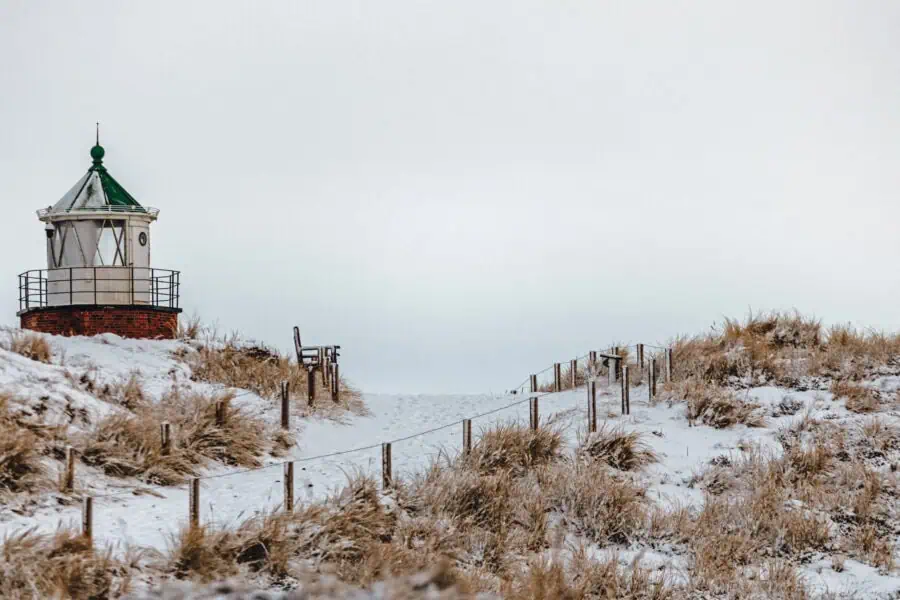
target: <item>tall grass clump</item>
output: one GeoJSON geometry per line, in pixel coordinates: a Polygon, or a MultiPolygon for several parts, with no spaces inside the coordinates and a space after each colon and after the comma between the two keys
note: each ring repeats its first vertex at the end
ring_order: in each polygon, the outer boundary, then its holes
{"type": "Polygon", "coordinates": [[[195,393],[187,394],[172,392],[157,403],[147,402],[134,408],[132,413],[119,413],[106,417],[95,424],[92,429],[78,439],[82,461],[100,468],[109,475],[123,477],[138,477],[150,483],[173,485],[181,483],[189,476],[196,476],[199,468],[211,461],[217,461],[229,465],[247,467],[259,467],[264,453],[269,447],[266,425],[231,404],[230,396],[218,397],[195,393]],[[159,425],[169,421],[173,438],[168,454],[163,451],[159,425]],[[217,401],[224,401],[225,420],[223,425],[216,425],[215,412],[217,401]]]}
{"type": "Polygon", "coordinates": [[[9,334],[8,350],[36,361],[44,363],[50,363],[53,357],[52,349],[46,338],[41,334],[33,332],[23,331],[11,331],[9,334]]]}
{"type": "Polygon", "coordinates": [[[111,550],[94,550],[86,539],[73,530],[62,528],[51,534],[41,534],[32,529],[17,532],[6,536],[0,543],[0,598],[70,598],[75,600],[114,599],[128,591],[133,563],[136,557],[127,555],[124,561],[114,559],[111,550]]]}
{"type": "Polygon", "coordinates": [[[12,396],[6,393],[0,393],[0,499],[5,495],[28,491],[33,491],[48,486],[50,482],[42,455],[46,445],[41,434],[46,429],[39,426],[31,427],[12,414],[11,408],[12,396]]]}
{"type": "MultiPolygon", "coordinates": [[[[274,399],[279,397],[282,382],[288,382],[295,399],[305,395],[307,390],[307,371],[289,358],[272,349],[262,345],[249,345],[242,343],[235,335],[223,340],[211,340],[194,351],[181,355],[191,368],[193,380],[221,384],[226,386],[250,390],[262,397],[274,399]]],[[[360,392],[351,387],[342,376],[338,404],[335,404],[323,384],[321,376],[317,374],[316,388],[318,399],[311,410],[328,411],[336,408],[360,414],[366,413],[360,392]]]]}
{"type": "Polygon", "coordinates": [[[597,432],[591,433],[581,441],[576,452],[579,457],[604,463],[615,469],[623,471],[633,471],[658,461],[659,457],[643,439],[643,435],[636,431],[625,431],[622,427],[608,428],[605,424],[597,432]]]}
{"type": "Polygon", "coordinates": [[[799,385],[802,377],[813,376],[858,379],[871,370],[886,364],[900,364],[900,335],[873,331],[862,331],[846,325],[824,328],[820,320],[804,316],[796,311],[790,313],[774,311],[767,313],[749,313],[744,321],[726,318],[723,324],[714,326],[710,332],[692,337],[683,336],[672,341],[675,380],[694,376],[721,385],[731,384],[754,385],[770,382],[791,387],[799,385]]]}

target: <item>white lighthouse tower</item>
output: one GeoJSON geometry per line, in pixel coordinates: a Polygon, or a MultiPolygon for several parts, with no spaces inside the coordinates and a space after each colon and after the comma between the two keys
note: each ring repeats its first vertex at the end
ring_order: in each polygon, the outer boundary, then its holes
{"type": "Polygon", "coordinates": [[[144,207],[115,180],[103,164],[105,150],[99,143],[90,149],[92,164],[85,175],[54,205],[38,211],[38,218],[45,224],[47,268],[28,271],[19,276],[20,302],[19,313],[22,327],[51,333],[91,335],[104,332],[112,332],[128,337],[173,337],[176,328],[179,300],[180,272],[151,267],[151,225],[158,217],[159,209],[144,207]]]}

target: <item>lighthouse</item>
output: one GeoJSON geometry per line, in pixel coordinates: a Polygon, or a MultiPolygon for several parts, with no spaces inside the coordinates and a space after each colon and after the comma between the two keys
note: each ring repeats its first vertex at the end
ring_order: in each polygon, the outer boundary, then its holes
{"type": "Polygon", "coordinates": [[[133,338],[173,338],[176,332],[179,309],[180,272],[153,267],[151,261],[151,227],[158,218],[159,210],[141,205],[110,173],[104,164],[105,149],[99,144],[99,132],[96,144],[90,149],[91,167],[56,204],[37,211],[38,219],[45,225],[47,268],[27,271],[19,275],[19,315],[21,328],[61,335],[94,335],[107,332],[133,338]]]}

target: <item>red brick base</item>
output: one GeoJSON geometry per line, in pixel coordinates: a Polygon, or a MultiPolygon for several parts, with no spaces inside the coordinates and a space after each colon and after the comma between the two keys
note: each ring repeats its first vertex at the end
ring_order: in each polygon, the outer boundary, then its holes
{"type": "Polygon", "coordinates": [[[91,336],[102,333],[113,333],[122,337],[131,338],[170,339],[175,337],[179,310],[133,306],[82,307],[74,306],[48,307],[33,310],[20,314],[21,328],[47,333],[66,336],[77,335],[91,336]]]}

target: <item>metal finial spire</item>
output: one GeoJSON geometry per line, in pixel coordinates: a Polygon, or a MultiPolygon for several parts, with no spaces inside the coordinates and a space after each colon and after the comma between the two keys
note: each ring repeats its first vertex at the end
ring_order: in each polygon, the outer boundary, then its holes
{"type": "Polygon", "coordinates": [[[99,122],[96,122],[96,145],[100,146],[99,145],[99,122]]]}

